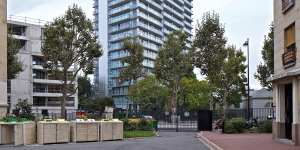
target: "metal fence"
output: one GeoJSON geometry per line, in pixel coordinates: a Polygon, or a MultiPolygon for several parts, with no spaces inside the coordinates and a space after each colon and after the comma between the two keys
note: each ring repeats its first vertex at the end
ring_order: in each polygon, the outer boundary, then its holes
{"type": "MultiPolygon", "coordinates": [[[[275,116],[274,112],[275,114],[274,108],[254,108],[250,109],[250,118],[255,119],[259,121],[262,121],[274,118],[275,116]]],[[[234,118],[243,118],[247,119],[247,109],[229,109],[225,111],[225,116],[227,120],[234,118]]],[[[222,114],[220,111],[214,110],[213,109],[212,116],[213,121],[215,121],[222,118],[222,114]]]]}
{"type": "MultiPolygon", "coordinates": [[[[57,119],[61,118],[61,114],[59,113],[50,113],[47,115],[43,115],[40,113],[33,113],[34,117],[35,115],[36,120],[40,120],[47,117],[48,118],[55,119],[57,119]]],[[[76,114],[75,112],[73,113],[67,113],[66,116],[68,121],[75,120],[76,118],[76,114]]]]}

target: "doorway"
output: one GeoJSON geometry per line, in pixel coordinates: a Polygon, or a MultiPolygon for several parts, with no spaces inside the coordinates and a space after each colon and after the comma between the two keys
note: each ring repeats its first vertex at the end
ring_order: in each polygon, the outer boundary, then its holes
{"type": "Polygon", "coordinates": [[[291,84],[286,84],[285,87],[285,133],[286,139],[292,139],[292,131],[293,115],[293,85],[291,84]]]}

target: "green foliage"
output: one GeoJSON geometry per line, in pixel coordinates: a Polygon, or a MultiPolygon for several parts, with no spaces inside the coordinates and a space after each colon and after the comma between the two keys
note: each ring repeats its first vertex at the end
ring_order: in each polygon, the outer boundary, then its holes
{"type": "Polygon", "coordinates": [[[46,25],[44,31],[44,43],[42,48],[42,52],[46,63],[45,67],[55,73],[61,72],[62,89],[61,116],[65,119],[65,104],[68,97],[74,94],[76,87],[73,87],[79,72],[83,73],[84,75],[91,74],[94,69],[94,60],[102,55],[101,46],[98,44],[96,35],[94,33],[92,21],[88,19],[82,10],[76,5],[74,5],[66,11],[65,15],[57,18],[51,23],[46,25]],[[73,72],[71,78],[68,74],[68,70],[72,68],[73,72]]]}
{"type": "Polygon", "coordinates": [[[8,26],[7,46],[7,76],[8,80],[10,80],[16,78],[17,74],[23,71],[22,66],[22,64],[18,59],[17,55],[19,51],[20,47],[20,41],[12,37],[12,30],[10,26],[8,26]]]}
{"type": "Polygon", "coordinates": [[[140,108],[144,113],[149,114],[154,114],[164,109],[165,102],[167,101],[169,92],[167,88],[163,85],[152,75],[148,76],[144,78],[146,79],[140,80],[134,85],[130,86],[128,94],[130,98],[134,101],[134,103],[138,104],[140,108]]]}
{"type": "Polygon", "coordinates": [[[167,103],[168,109],[172,109],[172,112],[175,113],[177,104],[178,93],[180,89],[180,80],[184,77],[193,76],[193,69],[190,50],[187,46],[187,35],[183,31],[179,30],[173,32],[168,35],[163,45],[159,51],[155,64],[155,74],[158,80],[167,87],[168,87],[171,92],[171,97],[169,102],[167,103]]]}
{"type": "Polygon", "coordinates": [[[238,50],[233,46],[226,47],[227,40],[224,35],[225,29],[220,22],[219,14],[207,12],[203,17],[202,22],[198,24],[196,31],[196,36],[193,44],[194,46],[194,65],[200,69],[202,74],[206,76],[210,86],[212,88],[213,104],[217,104],[223,108],[228,106],[232,104],[237,105],[240,103],[241,96],[245,93],[245,87],[244,82],[246,81],[245,72],[246,66],[243,64],[246,60],[241,50],[238,50]]]}
{"type": "Polygon", "coordinates": [[[135,82],[136,82],[137,79],[143,76],[143,71],[144,49],[142,45],[140,43],[138,38],[136,37],[128,37],[130,38],[126,38],[123,42],[123,48],[128,55],[127,57],[122,58],[121,62],[125,68],[122,69],[120,73],[120,79],[121,83],[128,82],[130,87],[132,81],[135,82]]]}
{"type": "Polygon", "coordinates": [[[130,138],[145,137],[151,137],[155,136],[155,132],[153,131],[124,131],[124,138],[130,138]]]}
{"type": "Polygon", "coordinates": [[[213,76],[221,70],[222,64],[225,57],[226,52],[225,47],[226,42],[227,42],[225,37],[225,29],[221,23],[220,22],[220,18],[218,14],[208,12],[204,14],[204,15],[201,22],[197,25],[195,38],[193,44],[195,48],[194,57],[195,55],[194,60],[195,66],[201,69],[201,74],[208,76],[209,79],[212,80],[214,79],[213,76]]]}
{"type": "Polygon", "coordinates": [[[258,129],[257,127],[258,132],[263,133],[272,133],[272,121],[270,120],[266,120],[268,121],[263,121],[258,124],[258,129]]]}
{"type": "Polygon", "coordinates": [[[79,77],[77,81],[78,83],[78,97],[83,97],[88,98],[93,96],[94,95],[91,82],[89,78],[85,77],[79,77]]]}
{"type": "Polygon", "coordinates": [[[209,107],[209,101],[211,98],[211,89],[209,86],[207,81],[206,80],[200,81],[194,78],[183,78],[180,82],[181,90],[180,88],[179,97],[179,105],[185,105],[189,110],[208,109],[209,107]]]}
{"type": "Polygon", "coordinates": [[[231,120],[227,121],[225,121],[225,125],[224,127],[225,133],[240,133],[244,132],[244,131],[246,124],[246,120],[242,118],[232,118],[231,120]]]}
{"type": "Polygon", "coordinates": [[[30,115],[32,112],[32,104],[29,103],[27,99],[23,100],[19,99],[17,104],[15,106],[15,111],[18,112],[19,115],[30,115]]]}
{"type": "Polygon", "coordinates": [[[79,99],[82,100],[78,103],[80,103],[80,108],[84,110],[86,110],[96,112],[96,111],[101,113],[101,115],[104,111],[106,106],[110,107],[114,107],[114,102],[112,98],[110,97],[106,97],[100,98],[102,97],[98,97],[94,99],[88,99],[90,98],[84,99],[79,99]]]}
{"type": "Polygon", "coordinates": [[[127,131],[132,131],[136,130],[143,131],[153,131],[155,128],[156,122],[155,120],[139,119],[125,119],[124,121],[123,119],[124,126],[124,130],[127,131]]]}
{"type": "Polygon", "coordinates": [[[261,85],[270,89],[271,89],[272,85],[268,80],[274,73],[274,27],[275,26],[271,25],[269,34],[268,35],[264,40],[264,44],[263,46],[262,53],[263,63],[259,64],[257,69],[257,73],[255,74],[255,78],[259,80],[261,85]]]}
{"type": "Polygon", "coordinates": [[[34,120],[34,116],[30,115],[20,115],[18,116],[12,115],[4,117],[1,119],[1,121],[6,122],[23,122],[32,121],[34,120]]]}

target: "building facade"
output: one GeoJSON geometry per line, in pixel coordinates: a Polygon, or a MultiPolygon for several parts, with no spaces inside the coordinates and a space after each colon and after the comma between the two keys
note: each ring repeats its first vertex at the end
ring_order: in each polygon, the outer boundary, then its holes
{"type": "MultiPolygon", "coordinates": [[[[60,114],[60,100],[62,96],[61,90],[61,86],[59,86],[63,83],[59,80],[58,81],[56,76],[49,71],[46,70],[43,66],[44,62],[43,57],[41,50],[43,38],[43,26],[41,21],[32,19],[26,18],[26,21],[21,18],[15,18],[13,17],[8,19],[8,24],[11,30],[13,38],[20,41],[20,48],[18,55],[18,59],[22,64],[23,71],[17,75],[17,78],[10,81],[8,91],[9,95],[8,97],[8,101],[10,108],[11,113],[20,99],[22,100],[27,99],[33,106],[32,110],[34,113],[51,114],[60,114]]],[[[66,103],[67,108],[67,113],[72,113],[76,111],[78,107],[78,102],[77,93],[68,99],[66,103]]],[[[70,70],[70,74],[73,72],[70,70]]]]}
{"type": "Polygon", "coordinates": [[[274,0],[274,69],[274,75],[272,79],[273,83],[273,102],[276,107],[276,118],[273,123],[273,134],[275,139],[285,139],[289,140],[292,144],[299,145],[300,143],[300,120],[299,116],[300,112],[300,80],[300,61],[298,60],[300,57],[300,53],[296,51],[300,46],[300,2],[297,0],[274,0]]]}
{"type": "MultiPolygon", "coordinates": [[[[263,88],[259,90],[250,90],[250,107],[254,109],[267,108],[271,108],[272,106],[272,101],[273,103],[272,96],[272,91],[264,88],[263,88]]],[[[246,97],[243,97],[241,102],[240,104],[240,108],[243,109],[247,109],[247,102],[248,102],[246,97]]]]}
{"type": "Polygon", "coordinates": [[[100,72],[104,72],[108,76],[103,80],[107,80],[108,94],[114,98],[116,107],[121,108],[127,108],[131,102],[128,101],[126,97],[128,92],[128,84],[119,84],[118,79],[120,71],[124,66],[121,62],[122,58],[127,56],[126,52],[122,48],[122,43],[125,38],[130,36],[139,37],[140,42],[144,47],[144,62],[143,62],[146,72],[152,72],[154,67],[154,63],[159,49],[162,45],[167,35],[174,30],[184,30],[189,36],[189,40],[191,43],[192,31],[192,0],[108,0],[101,1],[95,0],[95,21],[100,41],[103,46],[105,55],[101,57],[107,62],[98,66],[100,72]]]}
{"type": "Polygon", "coordinates": [[[1,0],[0,3],[0,117],[2,117],[6,115],[7,111],[7,18],[7,1],[5,0],[1,0]]]}

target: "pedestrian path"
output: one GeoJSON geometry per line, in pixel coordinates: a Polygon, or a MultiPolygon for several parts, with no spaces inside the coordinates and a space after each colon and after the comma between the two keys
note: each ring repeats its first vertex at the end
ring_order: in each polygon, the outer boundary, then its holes
{"type": "Polygon", "coordinates": [[[28,146],[14,147],[0,146],[0,150],[207,150],[209,149],[196,138],[196,132],[160,132],[159,137],[144,138],[138,139],[132,139],[121,141],[96,142],[92,143],[73,143],[67,144],[45,145],[34,145],[28,146]]]}
{"type": "Polygon", "coordinates": [[[198,137],[201,138],[201,141],[205,141],[205,143],[211,147],[213,147],[220,150],[300,150],[300,146],[293,146],[285,144],[278,143],[273,140],[272,138],[272,134],[224,134],[212,132],[202,132],[198,134],[198,137]]]}

